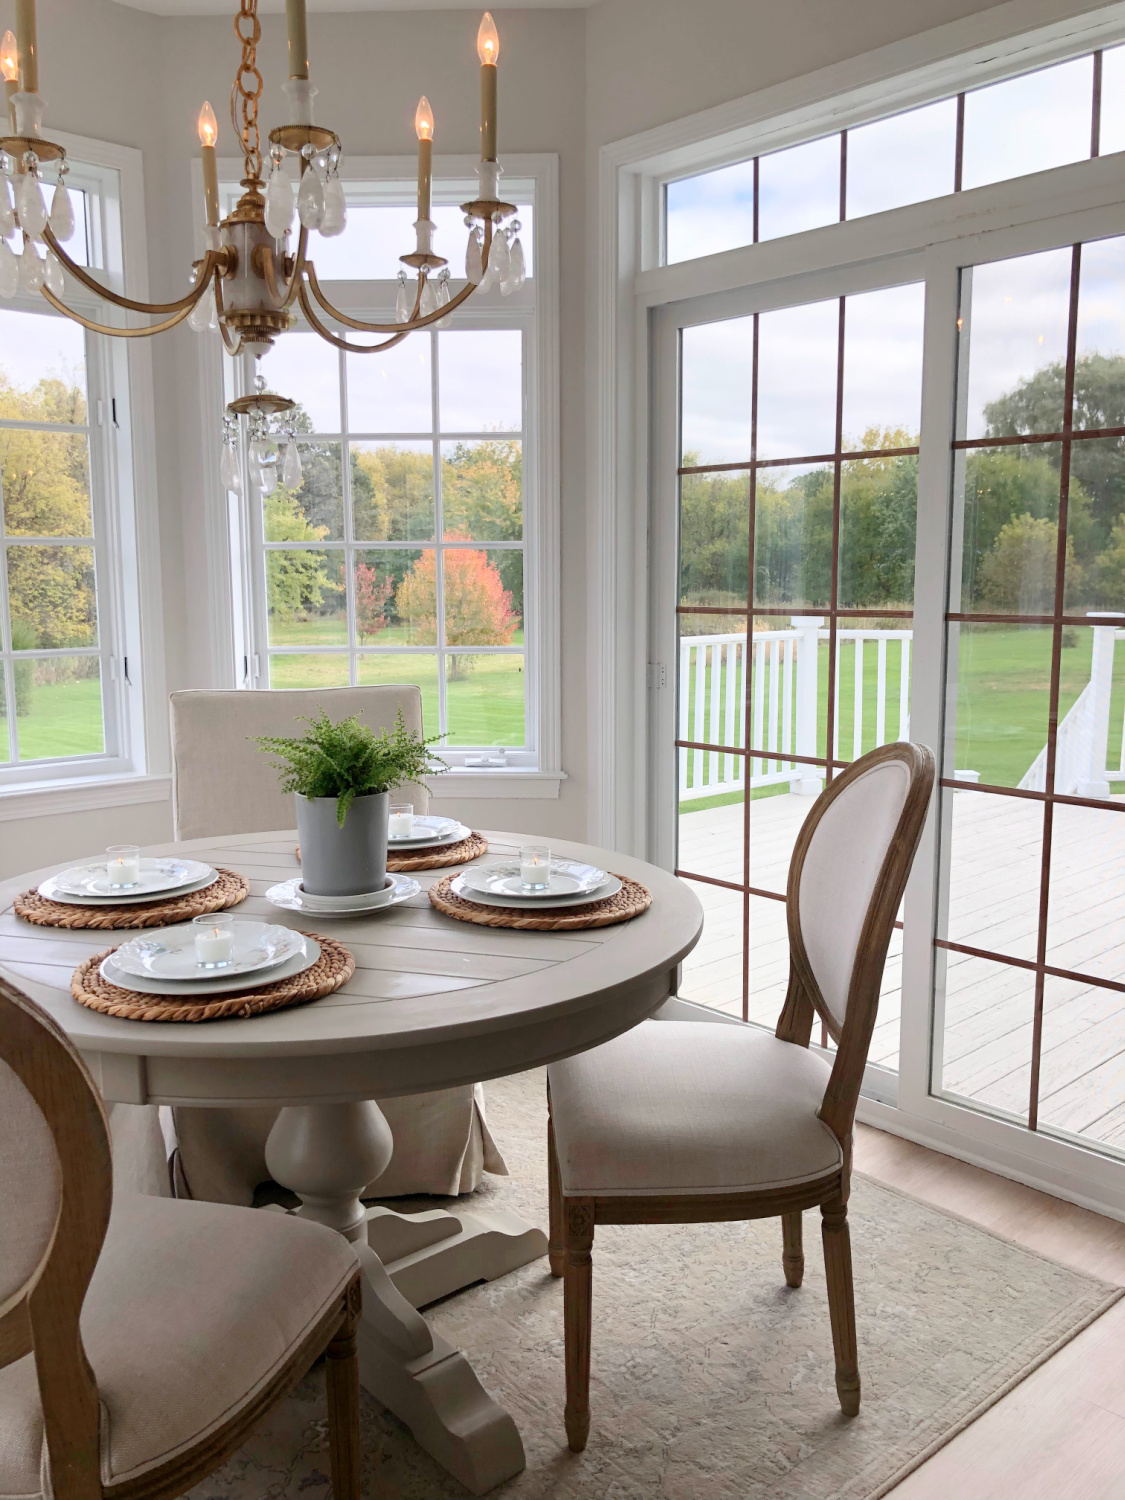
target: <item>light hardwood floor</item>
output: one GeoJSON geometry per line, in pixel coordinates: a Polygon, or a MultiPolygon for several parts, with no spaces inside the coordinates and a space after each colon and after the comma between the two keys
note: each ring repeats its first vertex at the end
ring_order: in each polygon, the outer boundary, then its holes
{"type": "MultiPolygon", "coordinates": [[[[1125,1497],[1125,1300],[1105,1314],[893,1490],[887,1500],[1110,1500],[1125,1497]]],[[[872,1177],[964,1217],[1054,1259],[1114,1283],[1125,1285],[1125,1225],[861,1124],[856,1127],[856,1168],[872,1177]]]]}

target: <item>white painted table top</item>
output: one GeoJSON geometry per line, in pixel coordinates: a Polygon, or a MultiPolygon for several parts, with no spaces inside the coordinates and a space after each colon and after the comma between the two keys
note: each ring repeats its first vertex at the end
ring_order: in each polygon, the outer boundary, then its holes
{"type": "MultiPolygon", "coordinates": [[[[132,1102],[241,1104],[343,1101],[417,1092],[502,1075],[586,1049],[627,1029],[654,1011],[673,988],[677,966],[698,940],[702,925],[701,905],[686,885],[652,864],[588,846],[552,840],[552,850],[640,880],[653,894],[650,910],[627,923],[565,934],[492,929],[455,921],[432,909],[425,891],[449,870],[417,872],[423,891],[411,901],[369,917],[336,919],[279,911],[264,900],[265,889],[298,871],[293,831],[196,840],[155,846],[147,854],[189,854],[240,871],[251,885],[240,913],[338,937],[353,951],[357,973],[338,993],[310,1005],[247,1019],[206,1023],[138,1023],[107,1017],[78,1005],[69,995],[70,974],[85,957],[126,940],[128,934],[36,927],[14,916],[12,900],[59,867],[32,873],[0,884],[0,970],[52,1014],[87,1058],[107,1098],[132,1102]]],[[[493,855],[517,853],[519,836],[487,834],[493,855]]]]}

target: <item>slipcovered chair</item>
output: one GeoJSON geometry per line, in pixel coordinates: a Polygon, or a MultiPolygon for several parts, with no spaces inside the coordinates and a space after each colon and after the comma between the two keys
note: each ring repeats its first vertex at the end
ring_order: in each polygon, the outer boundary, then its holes
{"type": "Polygon", "coordinates": [[[802,1285],[802,1212],[820,1207],[838,1398],[846,1417],[858,1413],[860,1397],[848,1216],[854,1116],[876,1015],[889,940],[924,822],[934,780],[934,757],[926,747],[896,742],[862,757],[833,779],[806,816],[792,855],[786,897],[791,963],[788,992],[776,1033],[718,1022],[647,1021],[609,1043],[548,1067],[551,1271],[564,1279],[567,1437],[573,1451],[585,1448],[589,1429],[592,1251],[596,1223],[708,1223],[778,1216],[782,1219],[784,1276],[790,1288],[802,1285]],[[837,1046],[832,1062],[808,1050],[814,1018],[819,1016],[837,1046]]]}
{"type": "Polygon", "coordinates": [[[113,1196],[109,1131],[100,1096],[79,1054],[49,1016],[17,989],[0,979],[0,1495],[9,1500],[154,1500],[181,1495],[220,1466],[247,1438],[266,1413],[326,1350],[330,1464],[334,1500],[359,1500],[359,1389],[355,1331],[361,1303],[360,1266],[353,1246],[330,1228],[293,1216],[140,1195],[113,1196]]]}
{"type": "MultiPolygon", "coordinates": [[[[423,733],[421,691],[416,685],[398,685],[289,690],[194,690],[174,692],[170,697],[175,837],[188,839],[291,828],[295,822],[292,795],[279,792],[277,777],[254,742],[254,735],[288,736],[302,733],[300,718],[315,717],[322,708],[336,721],[355,714],[375,730],[392,729],[400,708],[408,729],[423,733]]],[[[467,1085],[432,1093],[379,1101],[394,1136],[395,1153],[385,1174],[368,1187],[366,1196],[383,1198],[417,1194],[450,1195],[469,1193],[479,1185],[483,1171],[506,1175],[507,1168],[486,1127],[483,1088],[467,1085]]],[[[268,1179],[264,1144],[278,1112],[275,1108],[221,1109],[178,1107],[173,1110],[176,1137],[175,1178],[178,1195],[249,1206],[256,1186],[268,1179]]],[[[430,793],[421,785],[403,786],[401,795],[425,812],[430,793]]]]}

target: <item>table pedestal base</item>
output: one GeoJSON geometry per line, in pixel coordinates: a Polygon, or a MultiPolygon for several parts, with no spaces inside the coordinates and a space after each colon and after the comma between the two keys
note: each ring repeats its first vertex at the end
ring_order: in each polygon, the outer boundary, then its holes
{"type": "Polygon", "coordinates": [[[389,1127],[376,1103],[284,1107],[267,1140],[266,1160],[273,1179],[302,1198],[301,1214],[334,1228],[354,1243],[364,1271],[363,1312],[358,1334],[361,1383],[408,1426],[418,1443],[474,1494],[482,1494],[525,1468],[523,1444],[512,1418],[484,1391],[465,1356],[431,1330],[416,1308],[477,1281],[492,1279],[547,1253],[543,1232],[507,1212],[432,1211],[408,1216],[385,1208],[366,1209],[358,1196],[388,1166],[393,1148],[389,1127]]]}

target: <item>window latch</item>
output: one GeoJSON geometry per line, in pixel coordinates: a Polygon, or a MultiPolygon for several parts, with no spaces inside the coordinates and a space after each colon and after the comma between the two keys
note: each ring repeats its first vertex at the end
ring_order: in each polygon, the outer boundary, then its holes
{"type": "Polygon", "coordinates": [[[117,416],[116,405],[116,399],[114,396],[111,400],[111,418],[113,427],[119,430],[120,426],[117,416]]]}
{"type": "Polygon", "coordinates": [[[129,673],[129,666],[127,655],[123,657],[123,667],[124,679],[127,685],[131,687],[133,686],[129,673]]]}

